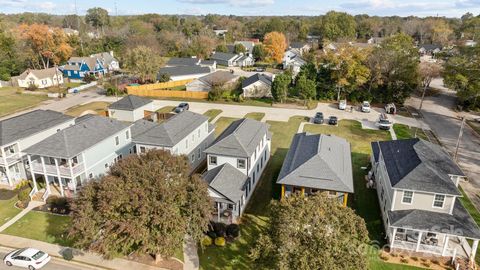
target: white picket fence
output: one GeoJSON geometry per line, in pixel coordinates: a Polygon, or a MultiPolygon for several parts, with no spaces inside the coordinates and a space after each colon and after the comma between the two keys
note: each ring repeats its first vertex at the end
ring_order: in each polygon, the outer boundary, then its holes
{"type": "Polygon", "coordinates": [[[97,83],[98,82],[94,81],[88,84],[82,85],[74,88],[70,88],[68,91],[68,93],[76,93],[80,92],[89,88],[97,85],[97,83]]]}

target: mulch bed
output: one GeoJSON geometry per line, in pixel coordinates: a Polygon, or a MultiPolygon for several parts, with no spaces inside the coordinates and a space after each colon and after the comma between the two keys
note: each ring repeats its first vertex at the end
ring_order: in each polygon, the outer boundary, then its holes
{"type": "Polygon", "coordinates": [[[17,195],[17,191],[15,190],[0,189],[0,200],[9,200],[11,199],[17,195]]]}
{"type": "Polygon", "coordinates": [[[183,270],[183,263],[180,262],[172,258],[173,259],[165,259],[156,264],[154,258],[151,256],[146,254],[142,255],[137,254],[133,254],[129,256],[128,255],[127,259],[130,260],[148,265],[174,270],[183,270]]]}
{"type": "Polygon", "coordinates": [[[54,214],[58,215],[67,216],[71,213],[70,212],[66,210],[59,209],[56,211],[52,211],[51,207],[48,205],[44,205],[33,208],[33,211],[45,212],[50,214],[54,214]],[[50,207],[50,211],[48,208],[50,207]]]}

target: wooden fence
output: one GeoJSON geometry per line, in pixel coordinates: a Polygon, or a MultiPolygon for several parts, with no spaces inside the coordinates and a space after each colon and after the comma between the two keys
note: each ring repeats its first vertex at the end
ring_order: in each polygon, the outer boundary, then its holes
{"type": "Polygon", "coordinates": [[[130,94],[130,90],[166,90],[166,89],[175,87],[179,86],[183,86],[192,81],[194,80],[192,79],[188,79],[186,80],[172,81],[161,83],[148,84],[136,86],[127,86],[126,89],[130,94]]]}
{"type": "Polygon", "coordinates": [[[208,99],[208,92],[195,92],[183,91],[169,90],[167,89],[179,86],[182,86],[194,80],[192,79],[187,79],[189,80],[184,80],[167,82],[163,83],[149,84],[137,86],[128,86],[126,87],[128,94],[141,96],[154,97],[182,98],[201,99],[208,99]]]}

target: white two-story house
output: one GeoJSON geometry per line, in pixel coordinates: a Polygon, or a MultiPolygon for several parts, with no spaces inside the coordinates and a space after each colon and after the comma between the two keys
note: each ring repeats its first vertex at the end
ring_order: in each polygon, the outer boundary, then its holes
{"type": "Polygon", "coordinates": [[[205,152],[207,154],[208,170],[203,176],[205,181],[209,184],[209,193],[215,202],[215,207],[216,211],[215,215],[217,220],[225,220],[228,222],[236,222],[242,213],[250,198],[270,157],[271,143],[271,136],[268,130],[267,124],[251,119],[241,119],[232,123],[215,141],[205,152]]]}
{"type": "Polygon", "coordinates": [[[480,237],[480,229],[459,200],[462,195],[458,188],[458,183],[466,176],[441,146],[419,139],[372,142],[372,150],[373,154],[371,158],[372,169],[386,233],[391,249],[401,249],[443,256],[462,256],[474,260],[480,237]]]}
{"type": "Polygon", "coordinates": [[[94,115],[86,115],[75,119],[75,125],[58,131],[53,135],[33,145],[25,150],[28,156],[29,167],[34,185],[31,196],[39,195],[45,200],[50,194],[54,194],[69,197],[74,195],[82,185],[91,179],[99,177],[106,173],[111,165],[132,152],[132,136],[130,128],[131,124],[105,117],[94,115]]]}
{"type": "Polygon", "coordinates": [[[204,150],[208,148],[214,140],[214,126],[208,123],[209,118],[203,115],[188,111],[184,111],[159,124],[144,120],[140,120],[134,123],[132,127],[133,137],[133,142],[135,146],[134,152],[141,154],[151,149],[159,149],[168,151],[172,154],[177,155],[186,155],[189,159],[193,170],[199,166],[205,159],[205,155],[204,150]]]}
{"type": "Polygon", "coordinates": [[[35,110],[30,112],[4,120],[0,121],[0,184],[9,188],[13,188],[20,180],[28,178],[28,173],[25,169],[24,165],[26,162],[26,156],[23,150],[54,134],[58,131],[66,128],[74,124],[74,118],[55,111],[47,110],[35,110]]]}

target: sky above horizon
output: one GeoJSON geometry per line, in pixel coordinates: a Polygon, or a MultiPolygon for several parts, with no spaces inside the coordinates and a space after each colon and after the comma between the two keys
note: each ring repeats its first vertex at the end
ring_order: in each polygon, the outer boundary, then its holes
{"type": "Polygon", "coordinates": [[[99,6],[108,10],[111,15],[128,15],[149,13],[203,15],[211,13],[227,15],[263,15],[267,16],[280,15],[321,15],[330,10],[344,11],[354,15],[359,14],[364,14],[384,16],[390,16],[394,15],[403,16],[413,15],[422,17],[429,16],[459,17],[469,11],[476,15],[480,14],[480,0],[194,0],[137,0],[133,1],[123,0],[106,0],[102,1],[82,0],[0,0],[0,13],[44,12],[54,14],[70,14],[75,13],[75,2],[79,14],[84,14],[88,8],[99,6]]]}

